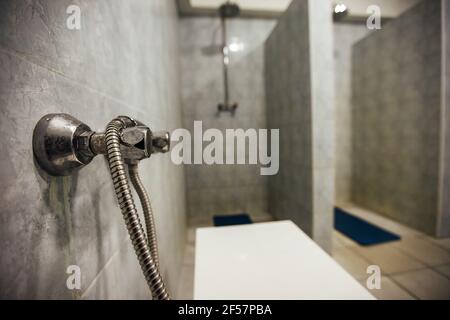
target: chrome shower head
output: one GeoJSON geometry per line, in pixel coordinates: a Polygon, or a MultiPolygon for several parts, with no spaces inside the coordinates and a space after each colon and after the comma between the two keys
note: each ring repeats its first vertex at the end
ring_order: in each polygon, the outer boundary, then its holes
{"type": "Polygon", "coordinates": [[[220,6],[219,9],[219,13],[222,18],[230,18],[238,16],[240,12],[240,9],[238,5],[229,1],[227,1],[227,2],[220,6]]]}

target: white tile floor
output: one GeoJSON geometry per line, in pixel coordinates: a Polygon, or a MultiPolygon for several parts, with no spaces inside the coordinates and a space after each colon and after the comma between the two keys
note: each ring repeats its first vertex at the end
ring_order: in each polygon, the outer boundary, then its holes
{"type": "Polygon", "coordinates": [[[365,247],[359,245],[338,232],[334,230],[334,245],[333,256],[335,260],[364,285],[368,276],[366,272],[368,265],[378,265],[382,273],[381,289],[370,290],[372,294],[379,299],[450,299],[450,249],[449,245],[450,239],[436,239],[402,225],[372,212],[348,204],[340,208],[401,236],[401,240],[373,246],[365,247]]]}
{"type": "MultiPolygon", "coordinates": [[[[347,211],[379,226],[400,235],[402,240],[368,247],[361,246],[337,231],[333,231],[333,258],[340,264],[356,279],[365,286],[368,275],[367,270],[368,265],[378,265],[382,271],[381,289],[370,290],[372,294],[379,299],[450,299],[450,239],[437,239],[433,238],[369,211],[351,205],[339,206],[347,211]]],[[[176,299],[193,299],[195,243],[195,230],[197,226],[192,226],[189,230],[185,256],[182,273],[182,279],[176,299]]],[[[255,222],[270,221],[271,217],[267,215],[251,216],[255,222]]],[[[210,222],[203,222],[200,227],[211,225],[210,222]]]]}

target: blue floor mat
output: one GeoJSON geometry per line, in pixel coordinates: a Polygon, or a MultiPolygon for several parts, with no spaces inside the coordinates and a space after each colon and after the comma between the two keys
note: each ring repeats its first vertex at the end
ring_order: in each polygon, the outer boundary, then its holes
{"type": "Polygon", "coordinates": [[[356,242],[363,246],[367,246],[393,241],[400,240],[399,236],[376,226],[362,219],[352,215],[339,208],[335,208],[335,220],[334,225],[335,229],[339,231],[356,242]]]}
{"type": "Polygon", "coordinates": [[[217,226],[229,226],[234,225],[251,224],[253,223],[251,219],[248,214],[244,213],[241,214],[231,215],[222,216],[218,215],[213,217],[214,225],[217,226]]]}

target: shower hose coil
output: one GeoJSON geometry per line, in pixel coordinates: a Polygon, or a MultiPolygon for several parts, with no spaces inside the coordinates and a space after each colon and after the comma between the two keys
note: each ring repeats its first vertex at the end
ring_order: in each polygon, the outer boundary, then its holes
{"type": "Polygon", "coordinates": [[[133,197],[126,173],[124,160],[120,148],[120,141],[121,131],[126,128],[133,125],[131,119],[122,117],[118,117],[110,122],[107,127],[105,136],[107,153],[107,158],[115,191],[122,214],[131,240],[140,265],[149,287],[152,293],[153,299],[164,300],[168,300],[169,296],[159,271],[155,229],[153,219],[151,216],[151,206],[145,191],[137,173],[137,166],[130,167],[130,176],[135,186],[142,203],[146,219],[146,224],[148,235],[148,242],[144,231],[134,202],[133,197]]]}
{"type": "Polygon", "coordinates": [[[147,233],[149,248],[150,246],[151,255],[157,267],[159,267],[159,260],[157,240],[156,229],[154,220],[153,216],[153,212],[150,200],[145,188],[140,178],[137,164],[128,164],[129,175],[130,179],[137,193],[141,203],[144,216],[145,225],[147,233]]]}

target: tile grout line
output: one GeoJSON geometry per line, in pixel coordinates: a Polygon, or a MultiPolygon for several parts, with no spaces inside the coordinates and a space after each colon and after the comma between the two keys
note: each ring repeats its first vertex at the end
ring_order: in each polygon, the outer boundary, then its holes
{"type": "MultiPolygon", "coordinates": [[[[398,246],[394,245],[392,247],[409,258],[422,264],[424,267],[406,271],[405,272],[387,273],[384,277],[389,279],[403,291],[408,294],[412,297],[416,299],[421,299],[413,292],[407,288],[398,281],[393,277],[411,272],[415,272],[423,270],[429,270],[438,273],[446,278],[450,278],[435,268],[444,265],[449,265],[447,264],[442,264],[434,266],[429,264],[428,262],[424,262],[398,246]]],[[[423,233],[414,230],[412,234],[407,236],[407,238],[411,237],[423,241],[432,246],[438,248],[446,252],[450,251],[446,247],[440,244],[427,239],[427,235],[423,233]]],[[[364,256],[358,252],[357,248],[363,248],[358,244],[354,245],[342,243],[342,241],[338,241],[343,245],[343,247],[355,254],[359,258],[366,262],[373,263],[373,259],[369,259],[364,256]]],[[[405,236],[402,234],[402,240],[399,241],[405,241],[405,236]]],[[[384,221],[380,221],[382,226],[384,225],[384,221]]],[[[369,222],[374,223],[370,219],[369,222]]],[[[403,227],[400,223],[399,227],[403,227]]],[[[348,210],[353,213],[353,210],[348,210]]],[[[380,224],[379,220],[377,224],[380,224]]]]}
{"type": "Polygon", "coordinates": [[[445,277],[449,279],[450,281],[450,275],[448,275],[444,273],[438,269],[437,268],[445,266],[450,266],[450,264],[445,264],[441,265],[435,266],[430,269],[432,269],[436,272],[445,277]]]}
{"type": "MultiPolygon", "coordinates": [[[[415,257],[405,250],[399,247],[396,248],[406,255],[411,258],[420,262],[429,268],[433,268],[435,265],[430,264],[427,262],[421,260],[415,257]]],[[[432,244],[430,241],[429,244],[432,244]]],[[[446,264],[445,262],[444,264],[446,264]]]]}
{"type": "MultiPolygon", "coordinates": [[[[135,112],[136,110],[140,111],[145,109],[136,107],[131,105],[125,101],[110,95],[105,92],[101,91],[90,86],[82,83],[77,80],[70,77],[66,75],[62,72],[58,70],[52,68],[38,63],[27,58],[27,54],[8,47],[0,46],[0,52],[11,56],[43,69],[53,74],[61,77],[69,81],[74,85],[92,92],[112,101],[130,110],[135,112]]],[[[164,119],[157,119],[161,121],[164,119]]]]}
{"type": "MultiPolygon", "coordinates": [[[[394,245],[393,248],[399,251],[403,254],[407,256],[409,258],[424,265],[426,267],[422,268],[414,269],[402,272],[397,272],[400,273],[404,273],[406,272],[419,270],[426,269],[432,269],[439,266],[447,265],[450,263],[446,263],[435,265],[433,265],[423,261],[412,255],[410,253],[399,247],[394,245]]],[[[353,249],[352,251],[356,254],[360,256],[361,256],[357,251],[353,249]]],[[[423,240],[432,245],[434,244],[430,241],[426,240],[423,240]]],[[[364,259],[368,261],[372,263],[369,259],[364,259]]],[[[395,273],[390,273],[393,274],[397,274],[395,273]]],[[[358,246],[361,247],[363,246],[358,246]]]]}
{"type": "MultiPolygon", "coordinates": [[[[419,231],[413,230],[411,231],[415,232],[407,237],[409,238],[417,238],[423,241],[424,241],[432,246],[437,247],[446,251],[450,251],[449,249],[442,245],[431,240],[427,239],[428,235],[419,231]]],[[[430,268],[434,266],[424,262],[421,261],[423,260],[418,259],[399,247],[394,247],[397,249],[401,251],[409,257],[430,267],[430,268]]],[[[401,240],[395,243],[401,242],[405,240],[405,236],[401,236],[401,240]]],[[[395,221],[394,222],[400,226],[398,227],[406,227],[401,224],[395,221]]],[[[348,210],[351,212],[359,217],[360,217],[358,214],[351,210],[348,210]]],[[[381,218],[385,219],[390,220],[387,218],[383,217],[381,218]]],[[[356,244],[357,246],[361,247],[363,247],[358,244],[356,244]]],[[[359,209],[359,207],[356,206],[355,208],[359,209]]],[[[360,208],[360,209],[364,210],[364,208],[360,208]]],[[[369,222],[374,223],[370,221],[369,219],[369,222]]],[[[375,214],[377,213],[372,213],[375,214]]]]}
{"type": "MultiPolygon", "coordinates": [[[[385,273],[387,274],[383,277],[389,278],[392,281],[404,291],[409,294],[414,298],[418,300],[420,300],[415,294],[396,281],[392,276],[394,274],[389,274],[385,273]]],[[[356,255],[363,260],[369,263],[375,263],[363,256],[350,246],[349,247],[345,247],[347,248],[356,255]]],[[[424,268],[421,270],[430,269],[428,268],[424,268]]],[[[363,247],[361,246],[357,245],[360,247],[363,247]]]]}
{"type": "Polygon", "coordinates": [[[427,266],[419,268],[404,271],[395,272],[388,275],[393,277],[403,275],[409,273],[413,273],[415,272],[429,270],[434,268],[427,266]]]}
{"type": "MultiPolygon", "coordinates": [[[[414,294],[400,284],[391,277],[391,274],[387,274],[383,276],[389,279],[392,281],[404,291],[410,295],[414,298],[418,300],[420,299],[414,294]]],[[[374,263],[351,248],[347,247],[350,251],[363,260],[369,263],[374,263]]],[[[356,281],[360,282],[366,280],[366,278],[356,279],[356,277],[352,275],[352,276],[356,281]]],[[[370,292],[371,292],[371,290],[367,290],[370,292]]],[[[423,268],[426,269],[428,268],[423,268]]]]}
{"type": "MultiPolygon", "coordinates": [[[[438,267],[448,265],[450,264],[442,264],[433,266],[428,263],[422,261],[413,256],[409,253],[401,248],[396,246],[392,246],[410,258],[423,264],[426,267],[405,271],[406,272],[389,273],[391,274],[386,273],[385,277],[389,278],[392,282],[396,284],[399,288],[407,293],[417,300],[421,300],[416,294],[407,288],[399,282],[394,277],[407,273],[411,272],[415,272],[423,270],[430,270],[435,272],[445,277],[450,279],[450,277],[435,269],[438,267]]],[[[369,263],[376,263],[360,254],[355,248],[359,247],[361,248],[363,247],[357,244],[355,245],[343,245],[347,249],[363,260],[369,263]]],[[[441,246],[425,238],[427,236],[424,234],[420,234],[413,235],[414,238],[418,238],[424,241],[433,246],[443,249],[441,246]]],[[[446,252],[448,251],[444,249],[446,252]]]]}
{"type": "Polygon", "coordinates": [[[424,240],[432,244],[433,245],[438,247],[450,253],[450,247],[446,247],[445,245],[440,244],[433,241],[428,240],[424,240]]]}
{"type": "Polygon", "coordinates": [[[80,297],[83,301],[89,292],[95,285],[100,277],[105,271],[108,266],[112,263],[114,259],[119,253],[122,249],[119,245],[119,248],[115,251],[104,265],[100,271],[98,271],[98,272],[94,278],[83,292],[80,297]]]}
{"type": "MultiPolygon", "coordinates": [[[[387,277],[393,281],[396,285],[416,299],[421,300],[416,294],[404,286],[393,277],[397,276],[408,273],[413,272],[428,270],[434,271],[441,275],[443,274],[433,268],[439,266],[432,266],[428,264],[423,262],[412,256],[407,252],[398,247],[394,247],[409,257],[424,264],[425,266],[424,268],[420,268],[403,272],[393,273],[388,274],[384,277],[387,277]]],[[[350,250],[358,256],[364,260],[369,262],[370,263],[375,263],[360,254],[353,248],[349,247],[350,250]]],[[[449,278],[447,276],[443,275],[447,278],[449,278]]],[[[442,264],[445,265],[449,265],[447,264],[442,264]]],[[[438,265],[441,266],[443,265],[438,265]]]]}
{"type": "MultiPolygon", "coordinates": [[[[392,281],[404,291],[409,294],[414,298],[419,300],[419,299],[416,295],[406,288],[396,281],[392,276],[394,274],[387,274],[387,272],[385,277],[386,277],[390,279],[392,281]]],[[[370,263],[373,263],[367,259],[353,249],[351,249],[352,251],[353,252],[361,258],[362,258],[370,263]]],[[[425,267],[424,269],[426,269],[425,267]]],[[[381,270],[381,267],[380,268],[381,270]]]]}
{"type": "Polygon", "coordinates": [[[405,287],[400,283],[392,277],[389,277],[390,280],[396,284],[396,285],[409,294],[414,298],[417,300],[421,300],[417,295],[407,288],[405,287]]]}

